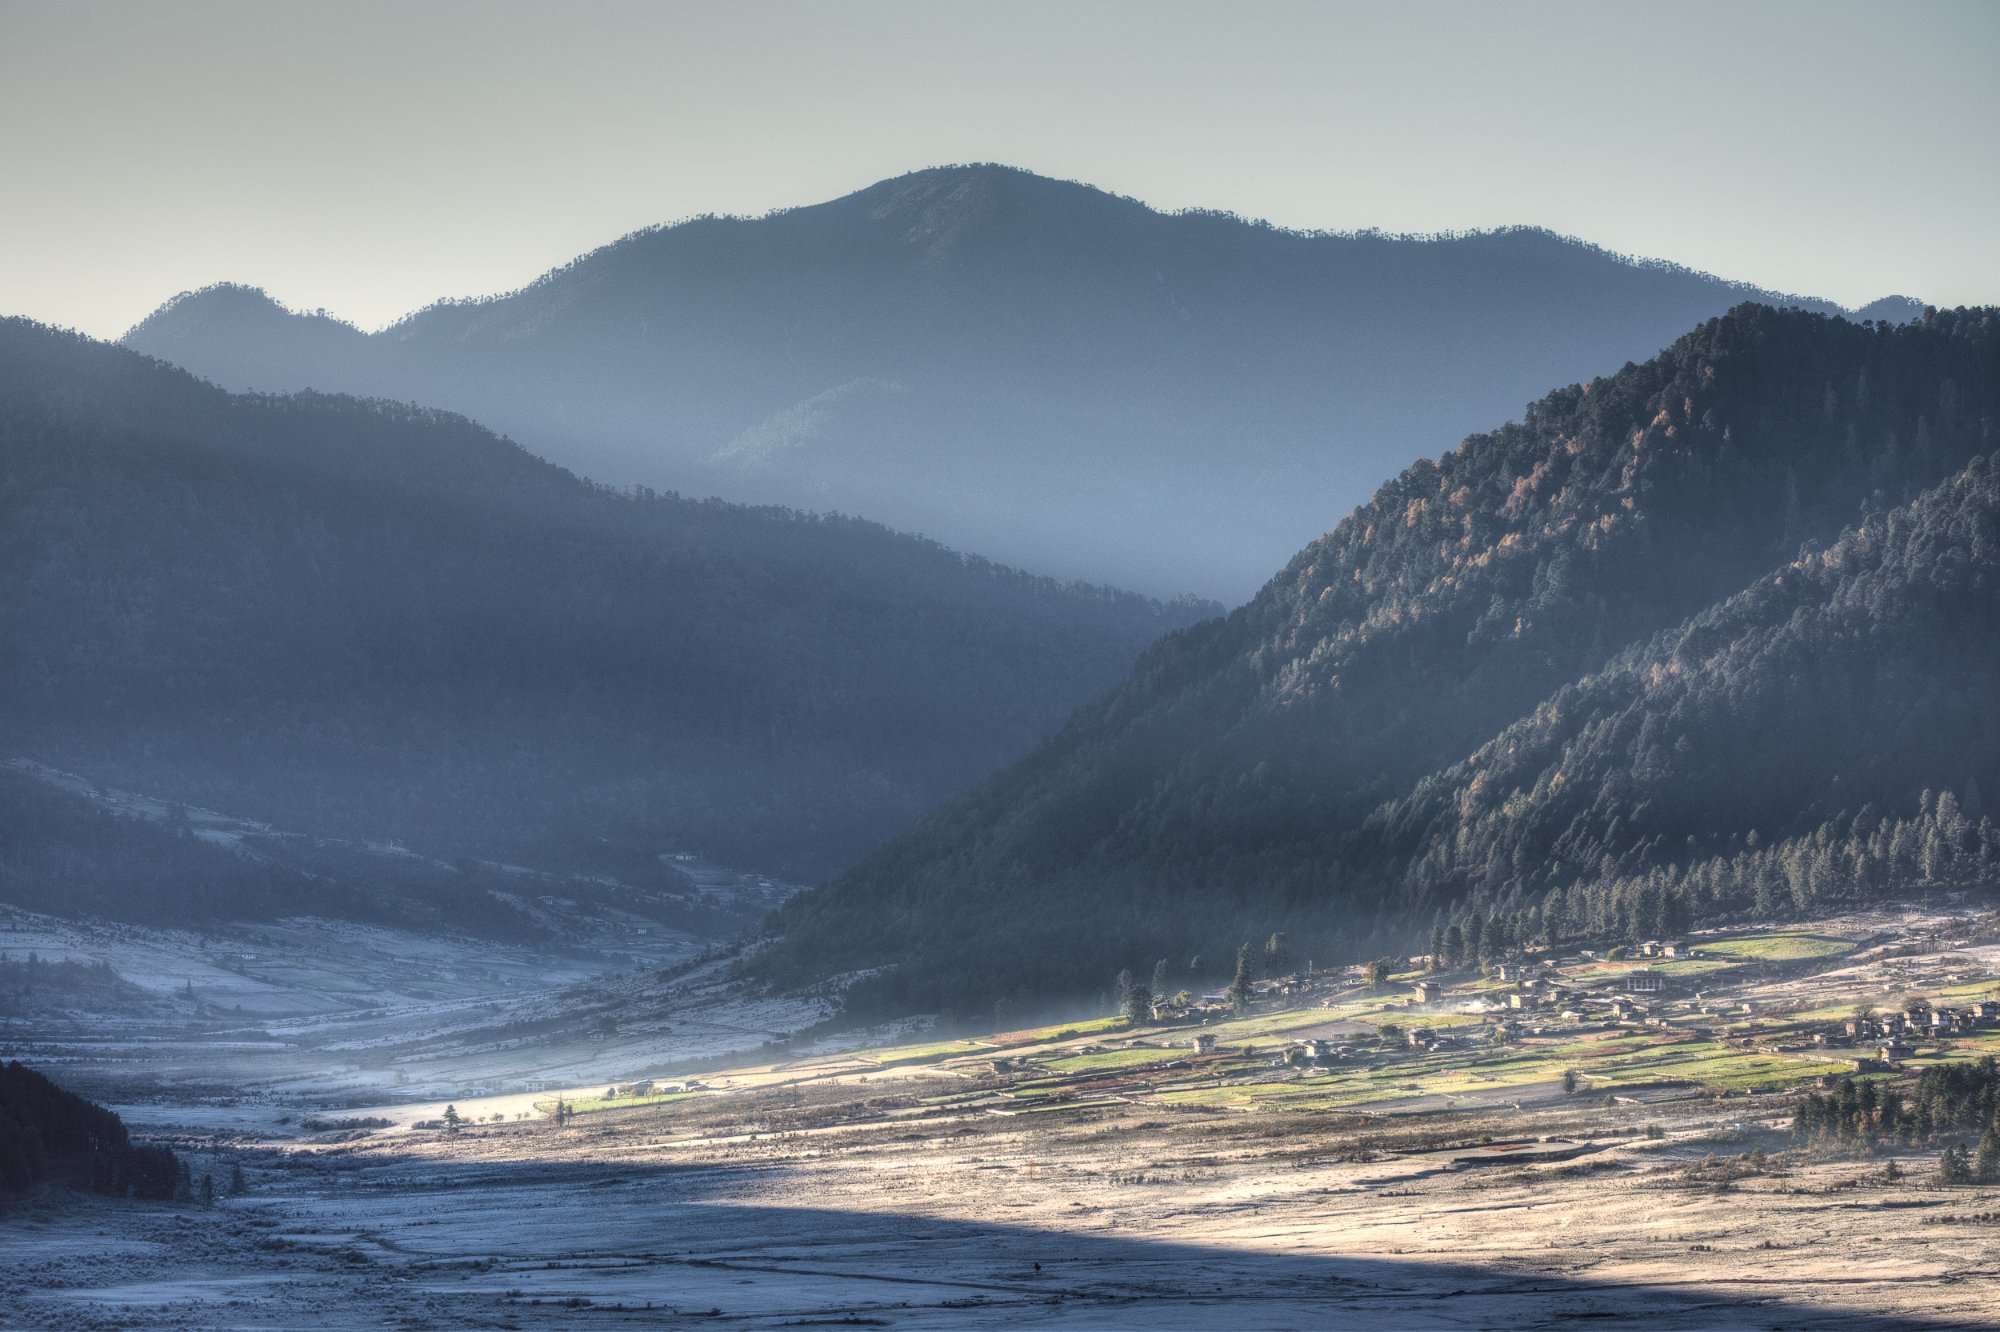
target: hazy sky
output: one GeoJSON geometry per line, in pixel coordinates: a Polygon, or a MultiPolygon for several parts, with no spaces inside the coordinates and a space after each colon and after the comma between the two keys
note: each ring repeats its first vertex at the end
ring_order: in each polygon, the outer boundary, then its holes
{"type": "Polygon", "coordinates": [[[504,291],[626,230],[699,212],[749,212],[826,199],[925,164],[990,160],[1090,182],[1162,207],[1213,206],[1295,227],[1419,231],[1529,223],[1774,288],[1858,303],[1896,291],[1943,304],[2000,301],[2000,3],[1556,3],[1538,4],[1052,3],[373,3],[0,0],[0,314],[20,313],[113,336],[174,292],[227,278],[373,327],[436,298],[504,291]]]}

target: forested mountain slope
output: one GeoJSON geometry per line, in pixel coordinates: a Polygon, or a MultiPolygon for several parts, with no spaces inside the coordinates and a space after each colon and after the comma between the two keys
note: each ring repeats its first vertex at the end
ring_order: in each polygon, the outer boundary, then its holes
{"type": "MultiPolygon", "coordinates": [[[[1689,620],[1873,515],[1837,558],[1851,563],[1890,511],[2000,444],[2000,328],[1992,311],[1942,312],[1900,329],[1746,305],[1686,336],[1655,360],[1543,398],[1522,421],[1412,467],[1295,560],[1243,609],[1165,640],[1105,699],[1078,714],[1054,740],[782,914],[785,943],[766,965],[795,976],[900,961],[854,1000],[918,1010],[1086,983],[1109,967],[1221,952],[1277,928],[1327,957],[1395,946],[1475,891],[1520,901],[1561,876],[1688,855],[1682,835],[1726,807],[1770,818],[1788,796],[1831,814],[1859,774],[1857,751],[1794,735],[1776,699],[1798,694],[1857,711],[1820,722],[1879,750],[1866,764],[1914,806],[1923,786],[1971,776],[1960,739],[1939,739],[1935,718],[1963,719],[1992,667],[1954,655],[1863,657],[1848,664],[1856,679],[1899,680],[1918,699],[1897,724],[1832,688],[1811,696],[1780,656],[1743,646],[1769,715],[1713,721],[1720,737],[1766,725],[1760,760],[1711,753],[1702,768],[1658,764],[1691,728],[1643,707],[1671,697],[1649,692],[1619,724],[1648,728],[1637,774],[1595,773],[1610,803],[1575,828],[1569,802],[1596,800],[1588,786],[1523,810],[1491,751],[1472,775],[1442,773],[1545,704],[1568,716],[1560,691],[1657,633],[1689,620]],[[1796,742],[1798,763],[1838,766],[1752,793],[1796,742]],[[1675,788],[1625,808],[1628,791],[1655,780],[1675,788]]],[[[1909,602],[1906,611],[1955,623],[1978,614],[1977,602],[1909,602]]],[[[1841,592],[1841,605],[1895,601],[1884,576],[1841,592]]],[[[1753,593],[1683,632],[1772,607],[1753,593]]],[[[1518,737],[1499,742],[1512,764],[1534,761],[1518,737]]]]}
{"type": "MultiPolygon", "coordinates": [[[[999,166],[922,170],[823,204],[756,218],[702,218],[628,236],[501,298],[435,305],[368,336],[321,315],[291,315],[251,288],[217,287],[178,298],[129,332],[126,343],[235,388],[344,390],[459,410],[594,478],[863,515],[1034,569],[1155,591],[1243,599],[1303,542],[1437,442],[1512,416],[1537,392],[1653,354],[1682,332],[1742,300],[1778,298],[1682,268],[1635,262],[1530,229],[1435,239],[1295,234],[1215,213],[1163,215],[1129,199],[999,166]]],[[[1916,306],[1892,299],[1867,313],[1908,319],[1916,306]]]]}
{"type": "Polygon", "coordinates": [[[512,858],[553,870],[645,875],[675,849],[794,877],[825,874],[1052,731],[1070,709],[1114,682],[1149,641],[1211,609],[1040,579],[867,523],[596,488],[458,416],[330,396],[236,397],[129,351],[20,321],[0,321],[0,730],[6,751],[140,791],[324,835],[400,838],[432,855],[512,858]]]}
{"type": "Polygon", "coordinates": [[[783,893],[714,894],[672,864],[649,860],[631,846],[605,843],[580,860],[548,847],[552,872],[472,856],[437,857],[398,844],[293,831],[176,802],[161,802],[21,760],[0,762],[0,922],[14,910],[181,928],[235,925],[307,914],[321,918],[597,952],[619,932],[720,941],[738,938],[783,893]]]}
{"type": "Polygon", "coordinates": [[[308,901],[319,914],[348,915],[356,904],[344,888],[241,855],[196,837],[94,808],[88,801],[21,772],[0,768],[0,904],[33,912],[92,915],[170,925],[294,914],[308,901]]]}
{"type": "Polygon", "coordinates": [[[1633,932],[1656,935],[1731,908],[1820,910],[1865,902],[1878,890],[1927,883],[1958,889],[2000,874],[2000,833],[1987,820],[1985,792],[2000,790],[2000,455],[1984,455],[1910,505],[1870,516],[1827,549],[1811,553],[1565,688],[1475,752],[1372,814],[1352,856],[1386,874],[1398,870],[1406,901],[1416,910],[1515,916],[1569,887],[1556,912],[1558,931],[1619,928],[1617,888],[1649,885],[1655,895],[1629,923],[1633,932]]]}

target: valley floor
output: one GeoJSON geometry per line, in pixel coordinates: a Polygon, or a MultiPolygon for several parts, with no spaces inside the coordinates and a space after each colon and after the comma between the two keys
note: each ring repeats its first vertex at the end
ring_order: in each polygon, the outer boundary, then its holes
{"type": "Polygon", "coordinates": [[[1410,1328],[1552,1327],[1611,1317],[1670,1329],[1988,1326],[2000,1301],[2000,1187],[1937,1187],[1914,1160],[1909,1180],[1884,1184],[1880,1161],[1715,1165],[1757,1148],[1782,1149],[1778,1104],[1688,1104],[1643,1112],[1666,1136],[1638,1135],[1640,1111],[1493,1112],[1396,1118],[1095,1110],[1036,1120],[926,1115],[904,1083],[747,1092],[739,1105],[616,1111],[554,1125],[478,1126],[453,1136],[400,1134],[339,1146],[248,1148],[248,1191],[212,1207],[40,1206],[0,1227],[0,1324],[12,1327],[349,1328],[787,1326],[833,1323],[881,1327],[1410,1328]],[[1603,1147],[1568,1160],[1468,1167],[1439,1145],[1496,1135],[1556,1137],[1603,1147]]]}
{"type": "MultiPolygon", "coordinates": [[[[457,1096],[462,1129],[438,1128],[442,1104],[405,1102],[342,1112],[363,1122],[298,1123],[267,1093],[255,1111],[166,1090],[123,1108],[141,1131],[173,1140],[199,1180],[244,1172],[245,1189],[206,1206],[119,1203],[58,1192],[0,1211],[0,1327],[257,1329],[877,1326],[889,1328],[1549,1328],[1608,1318],[1659,1328],[1982,1327],[2000,1310],[2000,1185],[1941,1184],[1936,1145],[1843,1154],[1792,1142],[1792,1100],[1857,1052],[1814,1043],[1865,1000],[1892,1009],[1919,995],[1964,1006],[1994,992],[2000,947],[1963,918],[1882,915],[1695,938],[1693,957],[1651,964],[1584,957],[1556,969],[1569,995],[1501,1032],[1513,1012],[1489,977],[1455,976],[1434,1003],[1413,1003],[1410,979],[1377,990],[1334,976],[1235,1018],[1131,1030],[1109,1018],[986,1037],[814,1052],[677,1080],[563,1093],[576,1115],[556,1123],[554,1092],[457,1096]],[[1604,1015],[1641,972],[1666,977],[1643,1019],[1604,1015]],[[1350,1043],[1303,1066],[1293,1059],[1307,1043],[1350,1043]]],[[[1997,1033],[1987,1028],[1914,1043],[1909,1066],[1980,1058],[1997,1033]]]]}

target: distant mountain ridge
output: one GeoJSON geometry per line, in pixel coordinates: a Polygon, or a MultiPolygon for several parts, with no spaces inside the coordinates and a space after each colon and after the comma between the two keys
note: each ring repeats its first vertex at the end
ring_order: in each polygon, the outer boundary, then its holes
{"type": "MultiPolygon", "coordinates": [[[[1154,591],[1241,598],[1290,552],[1436,441],[1514,414],[1533,393],[1651,355],[1682,331],[1744,299],[1788,299],[1665,264],[1644,264],[1532,229],[1428,239],[1292,233],[1216,213],[1160,214],[1130,199],[1000,166],[919,170],[829,202],[754,218],[700,218],[623,237],[504,297],[433,305],[370,335],[318,314],[291,314],[254,289],[221,285],[174,299],[130,331],[124,342],[234,388],[338,390],[460,410],[597,479],[858,514],[1036,569],[1154,591]]],[[[1916,303],[1891,298],[1869,314],[1907,319],[1916,303]]]]}
{"type": "Polygon", "coordinates": [[[1947,311],[1895,328],[1746,305],[1682,338],[1658,358],[1544,397],[1516,423],[1413,466],[1290,563],[1245,607],[1167,638],[1114,690],[1033,753],[779,913],[784,942],[761,965],[790,978],[885,966],[851,996],[863,1011],[959,1011],[1097,988],[1112,971],[1202,955],[1213,966],[1240,942],[1283,930],[1306,957],[1351,958],[1413,947],[1426,927],[1478,914],[1520,932],[1562,922],[1646,921],[1656,930],[1698,913],[1865,901],[1872,890],[1952,876],[2000,855],[2000,833],[1974,808],[2000,781],[2000,409],[2000,311],[1947,311]]]}
{"type": "Polygon", "coordinates": [[[457,415],[335,396],[236,396],[134,352],[16,320],[0,321],[0,726],[7,752],[155,796],[330,837],[399,840],[433,858],[503,860],[565,874],[600,872],[643,887],[677,878],[659,855],[684,851],[790,878],[821,877],[1045,735],[1074,707],[1110,684],[1151,640],[1217,609],[1036,577],[865,522],[611,490],[585,482],[457,415]]]}

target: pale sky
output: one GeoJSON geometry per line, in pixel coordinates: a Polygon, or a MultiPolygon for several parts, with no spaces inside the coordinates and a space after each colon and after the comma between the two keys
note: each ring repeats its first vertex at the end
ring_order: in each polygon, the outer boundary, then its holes
{"type": "Polygon", "coordinates": [[[1213,206],[1303,229],[1428,231],[1529,223],[1773,288],[1857,304],[1896,292],[1944,305],[2000,302],[2000,4],[1742,0],[1719,3],[1089,3],[629,3],[0,0],[0,309],[113,337],[176,291],[233,279],[372,328],[439,298],[502,292],[632,229],[697,213],[749,213],[826,199],[928,164],[993,160],[1098,185],[1161,207],[1213,206]]]}

